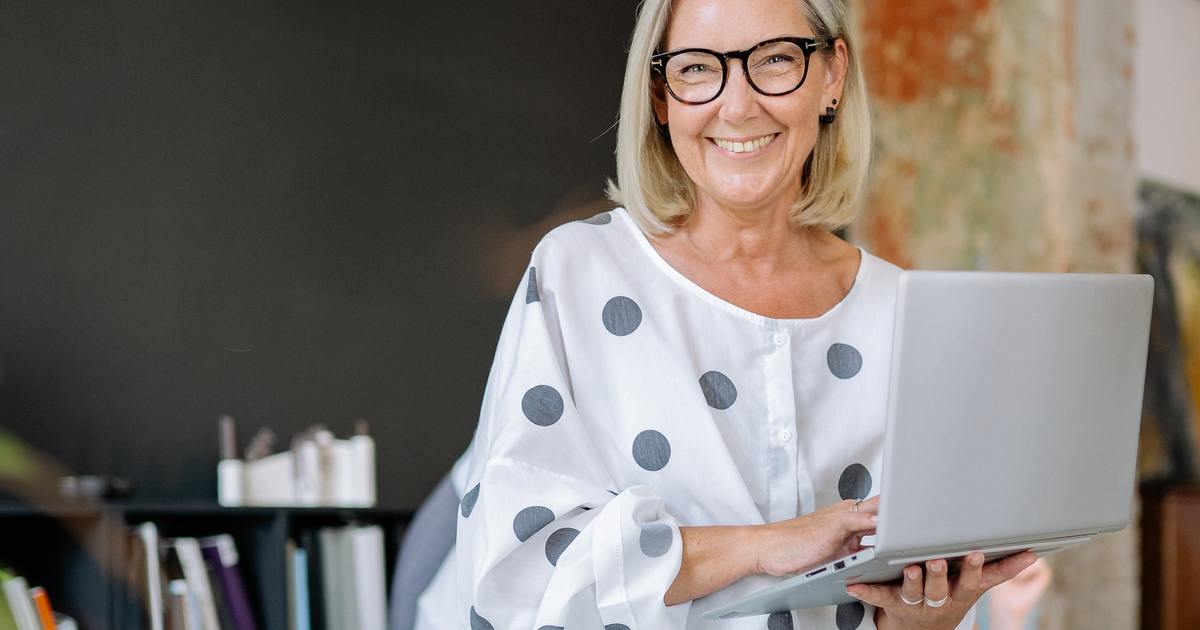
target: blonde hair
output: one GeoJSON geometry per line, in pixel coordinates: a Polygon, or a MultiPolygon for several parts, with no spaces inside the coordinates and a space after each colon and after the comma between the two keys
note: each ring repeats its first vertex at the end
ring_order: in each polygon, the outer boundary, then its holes
{"type": "MultiPolygon", "coordinates": [[[[661,137],[651,105],[651,77],[649,59],[660,45],[665,34],[672,0],[644,0],[634,31],[627,62],[618,121],[616,182],[609,180],[607,194],[616,203],[621,204],[649,235],[669,234],[690,219],[695,199],[694,187],[668,142],[661,137]]],[[[840,38],[846,45],[848,60],[843,90],[834,123],[821,126],[815,146],[803,169],[801,192],[788,214],[793,226],[818,226],[833,231],[852,223],[856,213],[856,205],[866,178],[872,147],[870,110],[865,82],[850,36],[850,15],[845,0],[799,0],[816,37],[830,42],[840,38]]],[[[832,55],[832,47],[823,49],[825,55],[832,55]]]]}

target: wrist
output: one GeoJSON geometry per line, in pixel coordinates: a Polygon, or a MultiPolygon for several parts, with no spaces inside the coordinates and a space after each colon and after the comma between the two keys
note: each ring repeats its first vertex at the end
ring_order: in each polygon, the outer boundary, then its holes
{"type": "Polygon", "coordinates": [[[730,540],[731,548],[739,551],[734,558],[735,574],[734,581],[752,575],[761,573],[761,561],[759,547],[761,543],[761,526],[749,525],[742,526],[731,526],[730,540]]]}

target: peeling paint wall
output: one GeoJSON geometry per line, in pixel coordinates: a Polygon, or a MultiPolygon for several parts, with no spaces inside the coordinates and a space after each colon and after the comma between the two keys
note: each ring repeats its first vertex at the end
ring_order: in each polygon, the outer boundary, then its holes
{"type": "Polygon", "coordinates": [[[863,215],[854,236],[880,255],[906,267],[1012,270],[1121,271],[1130,269],[1135,175],[1130,122],[1134,33],[1130,0],[1092,2],[1039,0],[933,0],[917,3],[894,0],[857,1],[861,54],[876,113],[876,156],[863,215]]]}
{"type": "MultiPolygon", "coordinates": [[[[860,52],[875,110],[876,155],[863,212],[851,237],[877,254],[907,268],[1042,271],[1130,272],[1133,266],[1136,170],[1131,125],[1135,36],[1132,0],[927,0],[918,3],[895,0],[852,0],[858,21],[860,52]]],[[[1138,538],[1136,525],[1085,546],[1051,556],[1055,580],[1041,607],[1040,629],[1138,627],[1138,538]]]]}

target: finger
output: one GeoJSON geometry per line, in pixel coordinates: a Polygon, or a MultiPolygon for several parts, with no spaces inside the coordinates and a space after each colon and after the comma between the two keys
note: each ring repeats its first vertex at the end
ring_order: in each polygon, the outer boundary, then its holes
{"type": "Polygon", "coordinates": [[[943,559],[934,559],[926,562],[926,577],[924,583],[924,597],[933,601],[942,601],[949,593],[949,586],[947,577],[948,569],[947,562],[943,559]]]}
{"type": "Polygon", "coordinates": [[[959,574],[954,592],[957,597],[960,593],[964,598],[977,598],[984,590],[984,581],[982,569],[985,558],[984,554],[977,552],[968,554],[964,559],[959,574]]]}
{"type": "Polygon", "coordinates": [[[894,607],[898,604],[897,589],[886,585],[856,584],[846,586],[846,592],[857,599],[863,602],[879,608],[885,609],[894,607]]]}
{"type": "Polygon", "coordinates": [[[1001,560],[986,564],[983,568],[983,581],[985,589],[989,589],[1015,576],[1035,562],[1037,558],[1030,550],[1001,560]]]}
{"type": "Polygon", "coordinates": [[[902,603],[918,602],[910,606],[917,606],[921,605],[924,595],[924,571],[921,565],[916,564],[906,567],[903,573],[903,580],[901,586],[901,594],[903,599],[902,603]]]}
{"type": "Polygon", "coordinates": [[[867,535],[874,534],[877,522],[877,517],[873,514],[849,512],[842,513],[843,526],[847,532],[863,535],[867,535]]]}
{"type": "Polygon", "coordinates": [[[840,507],[853,512],[860,513],[877,514],[879,509],[879,495],[870,498],[861,500],[853,499],[847,499],[840,502],[840,507]]]}

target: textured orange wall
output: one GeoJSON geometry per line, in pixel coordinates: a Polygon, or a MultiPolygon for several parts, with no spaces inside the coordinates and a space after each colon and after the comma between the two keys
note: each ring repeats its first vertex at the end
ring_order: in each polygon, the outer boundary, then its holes
{"type": "MultiPolygon", "coordinates": [[[[852,0],[858,21],[860,54],[874,103],[876,150],[864,211],[851,236],[882,257],[908,268],[1123,272],[1132,270],[1134,247],[1133,215],[1136,178],[1131,130],[1133,30],[1132,0],[852,0]]],[[[1047,630],[1138,627],[1138,539],[1136,524],[1120,533],[1051,557],[1055,580],[1043,603],[1039,628],[1047,630]]]]}
{"type": "Polygon", "coordinates": [[[857,0],[861,55],[875,109],[877,150],[864,214],[854,237],[903,267],[1017,270],[1113,271],[1130,269],[1135,171],[1132,164],[1131,111],[1133,25],[1129,0],[1010,2],[995,0],[925,0],[918,3],[895,0],[857,0]]]}

